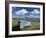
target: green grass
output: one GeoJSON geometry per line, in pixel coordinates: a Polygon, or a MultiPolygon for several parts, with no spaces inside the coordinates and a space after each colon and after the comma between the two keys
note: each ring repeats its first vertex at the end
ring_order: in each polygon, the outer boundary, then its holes
{"type": "Polygon", "coordinates": [[[37,22],[32,22],[32,26],[28,26],[23,28],[23,30],[40,30],[40,24],[37,22]]]}
{"type": "Polygon", "coordinates": [[[16,26],[17,22],[20,20],[24,20],[28,21],[32,23],[32,25],[28,26],[25,27],[20,30],[40,30],[40,23],[39,19],[34,19],[36,20],[32,19],[15,19],[12,21],[12,25],[13,27],[16,26]]]}

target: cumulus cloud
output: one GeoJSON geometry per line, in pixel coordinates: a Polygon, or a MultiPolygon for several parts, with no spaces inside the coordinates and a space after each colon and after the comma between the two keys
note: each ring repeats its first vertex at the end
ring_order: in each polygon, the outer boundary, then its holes
{"type": "Polygon", "coordinates": [[[24,9],[18,11],[16,11],[16,15],[23,15],[27,13],[28,13],[28,11],[24,9]]]}
{"type": "Polygon", "coordinates": [[[30,13],[35,14],[38,13],[36,14],[40,13],[37,9],[33,9],[35,10],[30,13]]]}
{"type": "Polygon", "coordinates": [[[39,18],[39,14],[40,12],[36,9],[35,9],[31,12],[30,13],[32,14],[27,17],[29,18],[39,18]]]}
{"type": "Polygon", "coordinates": [[[24,17],[31,18],[36,18],[39,17],[39,13],[41,13],[36,9],[34,9],[34,10],[30,12],[25,9],[22,9],[18,11],[15,11],[16,16],[12,17],[15,18],[26,18],[24,17]],[[29,13],[29,14],[28,15],[28,13],[29,13]],[[26,16],[26,14],[27,14],[27,15],[26,16]],[[36,17],[36,16],[37,16],[38,17],[36,17]]]}

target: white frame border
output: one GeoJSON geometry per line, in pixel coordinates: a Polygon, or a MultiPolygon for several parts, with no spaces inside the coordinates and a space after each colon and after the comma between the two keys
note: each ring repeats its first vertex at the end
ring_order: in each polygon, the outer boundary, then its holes
{"type": "Polygon", "coordinates": [[[28,5],[16,4],[9,4],[9,35],[16,35],[27,34],[34,34],[39,33],[43,33],[43,16],[42,18],[43,14],[43,6],[41,5],[28,5]],[[12,7],[35,7],[40,8],[40,30],[28,31],[12,31],[12,7]]]}

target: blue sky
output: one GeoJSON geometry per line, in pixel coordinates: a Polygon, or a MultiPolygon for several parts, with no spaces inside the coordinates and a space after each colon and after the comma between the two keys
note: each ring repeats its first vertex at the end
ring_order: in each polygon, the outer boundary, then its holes
{"type": "Polygon", "coordinates": [[[12,7],[12,17],[25,17],[23,16],[31,18],[32,16],[35,17],[39,17],[40,15],[40,8],[37,8],[33,7],[35,8],[29,7],[12,7]]]}

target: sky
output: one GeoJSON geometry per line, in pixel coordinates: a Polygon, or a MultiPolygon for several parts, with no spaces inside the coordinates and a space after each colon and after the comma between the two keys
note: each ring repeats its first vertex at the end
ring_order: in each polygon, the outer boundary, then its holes
{"type": "Polygon", "coordinates": [[[15,18],[20,18],[25,17],[30,18],[34,17],[32,18],[37,18],[38,17],[39,19],[40,13],[40,8],[37,8],[33,7],[35,8],[29,7],[12,7],[12,17],[15,18]]]}

